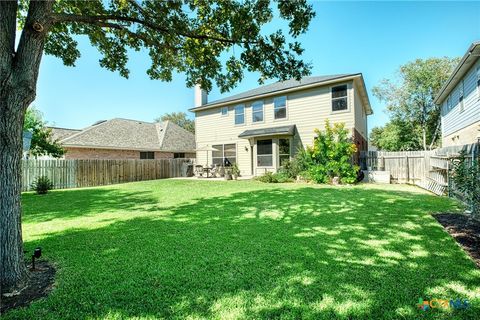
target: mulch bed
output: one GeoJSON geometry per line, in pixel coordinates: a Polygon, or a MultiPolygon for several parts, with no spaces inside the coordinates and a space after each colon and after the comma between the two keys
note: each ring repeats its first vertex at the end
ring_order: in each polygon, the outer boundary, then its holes
{"type": "Polygon", "coordinates": [[[36,262],[36,270],[29,272],[29,279],[27,287],[22,290],[19,294],[11,296],[6,296],[3,294],[0,300],[0,315],[11,309],[27,306],[33,301],[46,296],[49,294],[53,287],[56,269],[47,262],[40,260],[36,262]]]}
{"type": "Polygon", "coordinates": [[[441,213],[433,215],[437,220],[446,230],[464,249],[473,259],[478,267],[480,268],[480,221],[475,219],[468,215],[451,213],[441,213]]]}

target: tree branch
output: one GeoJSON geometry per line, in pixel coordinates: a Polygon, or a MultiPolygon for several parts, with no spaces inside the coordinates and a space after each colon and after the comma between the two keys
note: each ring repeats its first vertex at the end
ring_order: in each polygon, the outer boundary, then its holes
{"type": "Polygon", "coordinates": [[[52,15],[53,23],[64,22],[73,22],[91,24],[101,21],[113,21],[135,23],[142,25],[155,31],[167,34],[176,34],[187,38],[203,40],[210,40],[224,43],[235,44],[254,44],[258,43],[257,41],[239,40],[211,35],[200,34],[196,34],[189,32],[181,32],[177,30],[172,30],[140,18],[115,15],[105,15],[93,16],[70,14],[64,14],[58,13],[52,15]]]}
{"type": "Polygon", "coordinates": [[[157,41],[154,41],[143,34],[130,31],[128,28],[122,25],[115,23],[100,21],[95,21],[97,22],[88,23],[94,25],[101,27],[112,28],[112,29],[121,30],[126,33],[129,37],[141,40],[147,45],[152,47],[156,46],[157,47],[161,47],[175,51],[179,51],[181,49],[178,47],[176,47],[169,45],[165,43],[161,43],[157,41]]]}

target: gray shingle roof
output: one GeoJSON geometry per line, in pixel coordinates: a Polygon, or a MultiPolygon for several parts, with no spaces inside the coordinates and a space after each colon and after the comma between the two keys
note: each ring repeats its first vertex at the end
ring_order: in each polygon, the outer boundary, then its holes
{"type": "Polygon", "coordinates": [[[62,139],[60,142],[63,146],[71,146],[95,148],[103,148],[122,149],[152,151],[163,151],[194,152],[195,146],[195,138],[193,134],[173,123],[169,121],[165,121],[160,123],[152,123],[127,119],[114,118],[110,120],[97,123],[75,134],[62,139]]]}
{"type": "Polygon", "coordinates": [[[64,139],[74,134],[81,132],[82,130],[77,129],[73,129],[54,127],[49,127],[52,131],[52,139],[55,141],[59,141],[64,139]]]}
{"type": "Polygon", "coordinates": [[[210,102],[197,108],[191,108],[190,111],[193,111],[204,108],[227,102],[234,102],[232,101],[248,98],[252,98],[260,95],[267,94],[303,86],[318,83],[320,83],[346,77],[353,76],[359,74],[335,74],[337,75],[316,76],[308,77],[304,77],[299,81],[292,79],[284,81],[279,81],[272,84],[261,86],[257,88],[234,95],[210,102]]]}

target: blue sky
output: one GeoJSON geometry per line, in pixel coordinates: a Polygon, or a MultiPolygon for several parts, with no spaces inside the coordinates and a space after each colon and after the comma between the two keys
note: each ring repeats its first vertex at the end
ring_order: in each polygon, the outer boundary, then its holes
{"type": "MultiPolygon", "coordinates": [[[[369,119],[369,128],[384,124],[388,119],[383,106],[371,93],[371,88],[384,78],[393,77],[399,66],[413,59],[446,56],[462,56],[472,41],[480,39],[480,2],[312,2],[317,15],[311,24],[308,32],[299,39],[305,49],[304,60],[313,63],[312,75],[363,72],[374,113],[369,119]]],[[[149,65],[147,52],[132,53],[129,64],[131,74],[129,79],[124,79],[117,74],[101,68],[98,63],[100,56],[84,39],[79,39],[82,56],[75,67],[65,67],[59,59],[49,56],[44,56],[41,67],[35,106],[42,111],[48,123],[62,127],[83,128],[98,120],[119,117],[150,121],[164,113],[176,111],[185,111],[193,105],[193,89],[185,87],[185,77],[178,73],[170,83],[150,80],[145,72],[149,65]]],[[[242,83],[225,96],[257,87],[257,75],[247,73],[242,83]]],[[[215,87],[208,97],[212,101],[223,96],[215,87]]],[[[285,24],[275,21],[268,28],[276,28],[285,24]]]]}

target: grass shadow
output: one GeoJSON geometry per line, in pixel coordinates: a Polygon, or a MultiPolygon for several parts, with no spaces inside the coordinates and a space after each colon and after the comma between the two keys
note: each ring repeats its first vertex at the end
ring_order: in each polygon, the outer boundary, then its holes
{"type": "MultiPolygon", "coordinates": [[[[479,313],[480,272],[428,213],[452,206],[451,202],[424,194],[357,187],[351,188],[320,188],[304,186],[268,186],[256,184],[240,184],[242,191],[227,182],[220,187],[226,189],[224,194],[213,196],[207,192],[194,193],[188,201],[176,204],[159,203],[157,196],[145,193],[118,191],[133,202],[122,208],[120,200],[108,200],[117,210],[140,211],[128,219],[89,229],[71,229],[45,234],[43,238],[29,241],[27,247],[42,246],[48,258],[60,266],[57,288],[48,299],[35,303],[31,307],[6,314],[8,319],[33,317],[46,319],[113,318],[143,317],[162,318],[259,318],[370,319],[374,318],[391,319],[419,317],[432,319],[441,316],[469,320],[479,313]],[[470,309],[459,311],[432,310],[428,313],[415,309],[418,298],[469,298],[473,303],[470,309]]],[[[116,193],[99,191],[88,210],[91,214],[112,208],[101,199],[116,193]]],[[[186,193],[193,184],[185,183],[180,185],[186,193]]],[[[62,216],[60,208],[54,215],[62,216]]]]}

